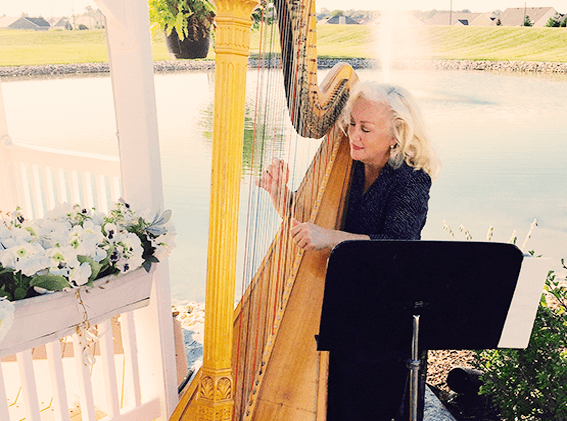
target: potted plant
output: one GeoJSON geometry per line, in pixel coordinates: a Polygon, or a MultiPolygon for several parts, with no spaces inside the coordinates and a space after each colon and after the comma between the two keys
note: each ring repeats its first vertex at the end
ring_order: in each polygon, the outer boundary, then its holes
{"type": "Polygon", "coordinates": [[[157,29],[164,32],[168,51],[172,58],[183,59],[205,58],[208,54],[210,34],[214,24],[215,6],[211,0],[149,0],[149,12],[152,29],[157,29]]]}

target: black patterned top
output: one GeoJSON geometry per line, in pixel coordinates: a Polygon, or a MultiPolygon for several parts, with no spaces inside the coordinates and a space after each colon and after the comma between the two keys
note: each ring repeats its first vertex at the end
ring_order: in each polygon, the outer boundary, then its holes
{"type": "Polygon", "coordinates": [[[364,164],[357,161],[354,170],[344,231],[352,233],[369,235],[373,239],[419,240],[426,220],[431,180],[430,176],[422,170],[415,170],[404,162],[398,169],[394,169],[388,164],[383,168],[378,177],[367,191],[363,193],[365,179],[364,164]]]}

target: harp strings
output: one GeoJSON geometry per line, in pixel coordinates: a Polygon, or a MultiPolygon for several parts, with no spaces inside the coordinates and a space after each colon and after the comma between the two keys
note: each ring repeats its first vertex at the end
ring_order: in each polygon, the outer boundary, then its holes
{"type": "MultiPolygon", "coordinates": [[[[282,313],[292,285],[290,278],[298,251],[290,236],[291,219],[280,217],[274,208],[268,194],[256,186],[255,182],[274,157],[286,161],[289,166],[290,177],[288,185],[292,191],[305,192],[300,202],[293,200],[289,212],[302,222],[309,221],[312,210],[316,210],[320,180],[324,177],[332,149],[332,145],[323,144],[309,170],[314,175],[308,184],[301,184],[307,168],[321,141],[302,138],[294,129],[290,120],[290,114],[295,118],[299,113],[300,102],[309,100],[301,85],[307,57],[301,54],[301,43],[305,43],[310,25],[304,19],[294,19],[297,35],[285,40],[281,49],[278,25],[267,25],[268,0],[262,0],[263,15],[259,30],[261,37],[259,45],[258,67],[249,73],[249,79],[256,88],[251,96],[255,100],[247,104],[247,121],[250,138],[245,139],[245,148],[251,148],[248,176],[246,202],[243,206],[246,210],[244,242],[241,246],[243,258],[239,311],[235,326],[235,348],[233,354],[233,371],[236,385],[235,398],[235,419],[244,419],[249,400],[254,391],[266,360],[266,349],[273,344],[282,313]],[[295,57],[291,80],[292,101],[286,100],[282,63],[273,57],[295,57]]],[[[302,7],[310,7],[310,1],[305,5],[290,0],[292,12],[281,2],[278,12],[284,22],[290,18],[289,13],[300,13],[302,7]]]]}
{"type": "Polygon", "coordinates": [[[277,68],[263,68],[262,62],[271,58],[274,54],[273,48],[280,43],[275,25],[265,25],[266,2],[264,0],[260,29],[258,67],[248,75],[255,79],[255,86],[253,112],[252,160],[249,175],[248,190],[247,218],[244,251],[244,261],[241,290],[243,295],[240,305],[240,313],[235,330],[238,334],[233,360],[236,389],[235,398],[235,419],[242,419],[246,408],[246,398],[252,391],[254,379],[261,366],[262,353],[274,317],[275,309],[279,304],[275,298],[279,295],[270,281],[273,277],[274,267],[281,266],[280,249],[285,247],[281,242],[286,236],[280,236],[280,243],[273,247],[272,254],[276,256],[276,264],[271,264],[262,270],[258,270],[262,265],[263,257],[270,248],[270,244],[281,222],[272,205],[268,194],[257,187],[254,182],[269,163],[273,155],[289,161],[288,149],[283,140],[288,136],[284,118],[285,104],[282,106],[280,98],[284,98],[283,87],[277,68]],[[253,277],[257,271],[261,275],[253,277]]]}

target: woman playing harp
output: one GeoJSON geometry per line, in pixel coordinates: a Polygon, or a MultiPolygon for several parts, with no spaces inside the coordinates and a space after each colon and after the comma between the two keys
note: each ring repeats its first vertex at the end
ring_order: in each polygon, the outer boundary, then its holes
{"type": "MultiPolygon", "coordinates": [[[[419,108],[412,95],[403,88],[390,85],[358,82],[353,88],[339,124],[346,128],[350,147],[350,154],[355,163],[344,227],[340,230],[323,228],[313,223],[294,220],[290,233],[298,246],[306,250],[329,249],[346,240],[392,239],[419,240],[426,220],[431,180],[436,177],[439,166],[425,129],[419,108]]],[[[405,362],[408,356],[402,350],[367,355],[363,352],[354,351],[346,355],[330,355],[327,421],[350,419],[367,420],[392,420],[402,404],[407,372],[405,362]],[[352,373],[364,372],[364,378],[352,373]],[[364,384],[363,378],[372,384],[364,384]],[[381,355],[377,362],[375,355],[381,355]]],[[[281,215],[285,214],[293,196],[287,186],[287,164],[275,158],[256,184],[269,192],[274,205],[281,215]]]]}
{"type": "MultiPolygon", "coordinates": [[[[303,251],[289,240],[289,217],[285,220],[244,293],[232,320],[234,300],[235,212],[238,201],[244,110],[243,86],[246,74],[246,50],[243,46],[250,23],[251,0],[217,0],[217,32],[216,55],[210,233],[208,261],[204,358],[202,368],[191,383],[172,419],[195,420],[229,419],[250,421],[281,420],[306,421],[323,420],[326,412],[326,357],[317,352],[314,338],[319,327],[327,251],[303,251]]],[[[347,137],[334,124],[357,77],[349,66],[337,65],[318,88],[315,30],[315,6],[313,1],[275,0],[282,44],[281,54],[287,101],[293,126],[299,135],[317,139],[325,137],[303,180],[294,194],[292,214],[299,222],[309,222],[328,229],[342,227],[352,160],[349,155],[347,137]]]]}
{"type": "MultiPolygon", "coordinates": [[[[295,220],[291,233],[295,242],[302,248],[308,250],[329,249],[346,240],[365,239],[395,239],[418,240],[425,225],[431,182],[437,175],[439,166],[425,129],[420,111],[414,98],[406,89],[390,85],[357,82],[351,93],[347,105],[339,122],[348,135],[351,158],[356,161],[344,230],[325,229],[312,223],[295,220]]],[[[292,203],[282,199],[293,197],[287,186],[288,171],[286,163],[275,158],[256,184],[268,191],[276,208],[283,212],[282,204],[292,203]]]]}

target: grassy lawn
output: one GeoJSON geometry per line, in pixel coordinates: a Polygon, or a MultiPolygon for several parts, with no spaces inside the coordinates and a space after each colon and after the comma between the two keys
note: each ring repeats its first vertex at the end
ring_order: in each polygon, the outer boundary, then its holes
{"type": "MultiPolygon", "coordinates": [[[[406,48],[422,52],[421,56],[412,57],[441,59],[549,61],[567,62],[567,30],[563,28],[485,27],[428,26],[419,28],[419,35],[409,39],[405,33],[394,35],[394,42],[406,48]]],[[[0,30],[0,66],[5,66],[104,62],[108,60],[104,30],[64,31],[36,32],[32,31],[0,30]]],[[[377,39],[370,26],[354,25],[319,25],[318,30],[318,53],[321,58],[373,58],[377,39]]],[[[153,56],[156,61],[170,59],[162,36],[158,33],[153,39],[153,56]]],[[[251,40],[251,51],[256,54],[259,49],[259,32],[253,32],[251,40]]],[[[208,58],[215,58],[212,50],[208,58]]]]}
{"type": "Polygon", "coordinates": [[[0,65],[4,66],[13,65],[65,64],[87,62],[104,62],[108,60],[105,34],[104,30],[74,31],[49,31],[45,32],[10,30],[0,30],[0,65]]]}
{"type": "Polygon", "coordinates": [[[516,60],[535,61],[550,61],[567,62],[567,30],[563,28],[498,27],[466,27],[432,26],[428,28],[428,37],[432,46],[431,54],[432,58],[447,59],[489,60],[510,61],[516,60]]]}

